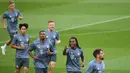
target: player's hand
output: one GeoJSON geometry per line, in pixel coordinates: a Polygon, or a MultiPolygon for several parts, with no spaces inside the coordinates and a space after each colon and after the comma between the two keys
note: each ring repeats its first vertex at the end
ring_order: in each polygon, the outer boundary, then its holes
{"type": "Polygon", "coordinates": [[[81,67],[84,67],[85,64],[82,62],[81,65],[81,67]]]}
{"type": "Polygon", "coordinates": [[[21,16],[17,17],[20,19],[18,20],[22,20],[23,17],[21,16]]]}
{"type": "Polygon", "coordinates": [[[3,28],[6,29],[6,24],[4,24],[3,28]]]}
{"type": "Polygon", "coordinates": [[[33,56],[33,57],[34,60],[38,60],[39,59],[38,56],[33,56]]]}
{"type": "Polygon", "coordinates": [[[67,45],[66,47],[65,45],[64,49],[68,49],[67,45]]]}
{"type": "Polygon", "coordinates": [[[48,48],[48,54],[51,55],[52,53],[48,48]]]}
{"type": "Polygon", "coordinates": [[[60,42],[60,40],[56,40],[56,44],[59,44],[60,42]]]}
{"type": "Polygon", "coordinates": [[[24,46],[18,46],[18,49],[24,49],[26,47],[24,46]]]}

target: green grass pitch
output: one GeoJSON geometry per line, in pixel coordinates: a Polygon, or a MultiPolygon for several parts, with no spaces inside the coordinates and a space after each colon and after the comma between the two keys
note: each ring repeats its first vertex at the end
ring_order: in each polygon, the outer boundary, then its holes
{"type": "MultiPolygon", "coordinates": [[[[57,52],[58,50],[57,56],[57,60],[55,68],[54,73],[66,73],[65,67],[66,57],[62,55],[63,46],[68,45],[68,41],[71,36],[74,36],[78,38],[80,45],[82,48],[85,54],[85,58],[86,62],[85,67],[81,70],[85,73],[86,67],[87,69],[88,62],[94,59],[92,55],[93,50],[96,48],[103,48],[103,49],[105,53],[105,64],[106,66],[105,73],[130,73],[130,0],[15,0],[16,6],[17,9],[20,10],[23,15],[24,19],[18,22],[21,23],[27,23],[29,24],[29,28],[28,33],[31,37],[31,41],[35,40],[38,38],[38,34],[39,30],[43,29],[47,29],[47,21],[52,19],[55,20],[56,26],[56,30],[59,32],[61,40],[61,44],[57,45],[57,52]]],[[[14,73],[15,69],[15,59],[14,61],[15,55],[15,50],[14,50],[9,47],[8,46],[7,51],[5,56],[2,55],[0,50],[0,73],[14,73]]],[[[3,45],[3,42],[7,40],[9,37],[7,31],[4,30],[0,20],[0,45],[3,45]]],[[[10,0],[0,0],[0,16],[6,11],[8,10],[8,1],[10,0]]],[[[32,59],[30,57],[30,64],[29,73],[35,73],[32,59]]]]}

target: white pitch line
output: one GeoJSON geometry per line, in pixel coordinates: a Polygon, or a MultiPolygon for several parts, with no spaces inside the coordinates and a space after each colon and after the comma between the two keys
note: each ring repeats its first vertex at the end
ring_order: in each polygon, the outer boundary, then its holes
{"type": "Polygon", "coordinates": [[[120,30],[116,30],[106,31],[95,32],[85,33],[81,33],[77,34],[79,33],[75,34],[77,33],[73,34],[63,34],[63,36],[74,35],[84,35],[97,34],[101,34],[108,33],[112,33],[124,31],[129,31],[130,29],[124,29],[120,30]]]}
{"type": "MultiPolygon", "coordinates": [[[[81,25],[69,28],[61,29],[63,30],[58,30],[58,32],[69,30],[79,28],[83,27],[88,26],[96,25],[109,22],[120,20],[128,18],[130,18],[130,16],[124,16],[122,17],[115,18],[108,20],[100,21],[93,23],[81,25]]],[[[3,42],[0,42],[0,44],[3,43],[5,43],[5,41],[1,41],[3,42]]],[[[30,36],[33,37],[37,37],[35,36],[30,36]]]]}
{"type": "Polygon", "coordinates": [[[120,20],[128,18],[130,18],[130,16],[125,16],[121,17],[115,18],[108,20],[100,21],[93,23],[81,25],[69,28],[67,28],[57,31],[59,32],[69,30],[73,29],[78,28],[89,26],[96,25],[109,22],[120,20]]]}

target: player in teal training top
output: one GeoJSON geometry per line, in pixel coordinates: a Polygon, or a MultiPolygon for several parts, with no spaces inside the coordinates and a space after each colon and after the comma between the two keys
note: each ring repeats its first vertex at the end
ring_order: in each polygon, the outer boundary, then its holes
{"type": "Polygon", "coordinates": [[[82,50],[81,47],[80,48],[78,42],[77,38],[73,37],[71,37],[69,41],[69,47],[68,48],[66,47],[64,48],[63,55],[66,55],[67,57],[66,67],[67,73],[82,73],[81,68],[82,67],[84,67],[84,55],[82,50]],[[81,61],[82,61],[80,65],[80,59],[81,57],[81,61]]]}
{"type": "Polygon", "coordinates": [[[20,10],[15,9],[15,5],[13,1],[10,1],[9,4],[9,9],[11,10],[9,10],[3,14],[2,19],[2,23],[5,30],[6,28],[6,24],[4,20],[5,18],[7,21],[7,29],[10,36],[10,40],[8,40],[6,44],[3,46],[1,46],[2,52],[3,56],[4,54],[5,56],[6,46],[10,45],[11,42],[14,36],[17,32],[18,26],[18,19],[20,19],[21,21],[22,17],[22,16],[20,12],[18,11],[20,10]]]}
{"type": "Polygon", "coordinates": [[[86,71],[86,73],[104,73],[105,65],[103,59],[104,61],[104,53],[102,49],[96,49],[93,53],[93,55],[96,59],[97,60],[93,60],[90,62],[86,71]]]}
{"type": "Polygon", "coordinates": [[[53,54],[53,46],[51,42],[47,39],[46,38],[46,34],[44,30],[43,30],[39,32],[39,39],[33,42],[30,46],[29,52],[30,56],[34,59],[34,64],[36,73],[47,73],[48,72],[47,69],[48,71],[49,60],[49,56],[52,56],[53,54]],[[32,51],[34,51],[34,55],[33,56],[32,51]]]}
{"type": "Polygon", "coordinates": [[[53,56],[50,56],[50,65],[48,71],[48,73],[53,73],[54,68],[56,60],[56,55],[57,51],[56,48],[56,44],[59,44],[60,42],[60,38],[58,32],[54,29],[55,25],[54,21],[53,20],[49,20],[51,21],[48,21],[48,30],[46,30],[46,33],[47,37],[46,37],[49,41],[50,39],[50,41],[53,45],[54,52],[53,56]]]}
{"type": "Polygon", "coordinates": [[[24,69],[24,73],[28,73],[29,63],[28,49],[29,45],[29,39],[30,39],[29,35],[26,34],[28,28],[28,24],[24,23],[25,24],[20,24],[19,27],[20,30],[20,34],[15,34],[13,39],[11,43],[11,47],[15,49],[16,49],[16,56],[15,60],[16,64],[16,72],[14,73],[20,73],[20,70],[23,65],[24,69]]]}

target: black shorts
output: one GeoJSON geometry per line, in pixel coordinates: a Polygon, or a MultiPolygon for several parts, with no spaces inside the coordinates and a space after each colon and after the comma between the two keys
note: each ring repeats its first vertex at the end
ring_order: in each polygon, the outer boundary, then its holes
{"type": "Polygon", "coordinates": [[[29,69],[29,58],[16,58],[16,69],[20,69],[23,65],[23,67],[28,67],[29,69]]]}
{"type": "Polygon", "coordinates": [[[49,57],[49,61],[53,61],[56,62],[56,54],[51,55],[49,57]]]}
{"type": "Polygon", "coordinates": [[[81,73],[83,72],[77,71],[67,71],[67,73],[81,73]]]}
{"type": "Polygon", "coordinates": [[[11,41],[13,39],[15,34],[17,34],[17,32],[11,33],[9,32],[10,37],[11,41]]]}
{"type": "Polygon", "coordinates": [[[35,73],[47,73],[48,69],[49,68],[39,68],[35,67],[35,73]]]}

